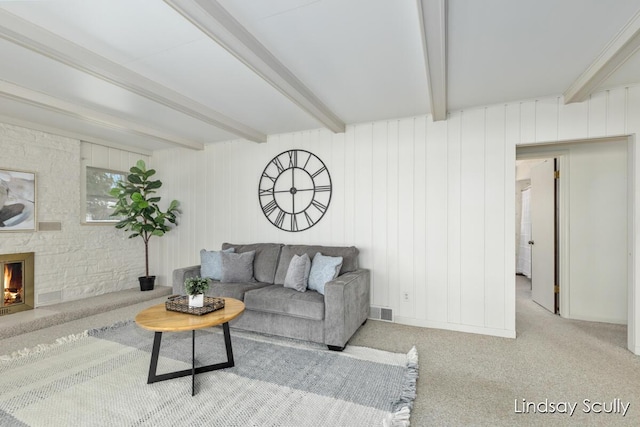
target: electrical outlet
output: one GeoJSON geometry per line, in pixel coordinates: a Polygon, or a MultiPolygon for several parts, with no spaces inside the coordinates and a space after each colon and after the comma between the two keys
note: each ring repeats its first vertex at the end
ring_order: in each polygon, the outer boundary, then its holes
{"type": "Polygon", "coordinates": [[[409,300],[409,294],[408,292],[404,292],[403,295],[403,300],[406,302],[410,301],[409,300]]]}

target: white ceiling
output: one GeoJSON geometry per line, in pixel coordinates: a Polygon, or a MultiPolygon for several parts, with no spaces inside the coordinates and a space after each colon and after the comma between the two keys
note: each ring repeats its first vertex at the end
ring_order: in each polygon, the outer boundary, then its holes
{"type": "Polygon", "coordinates": [[[151,150],[177,146],[201,149],[205,144],[241,138],[261,142],[269,135],[324,127],[339,133],[347,124],[433,113],[435,119],[444,119],[446,111],[552,95],[565,95],[565,100],[581,101],[592,92],[615,86],[640,83],[640,55],[634,53],[640,45],[640,0],[216,0],[66,0],[0,1],[0,120],[90,141],[111,143],[151,150]]]}

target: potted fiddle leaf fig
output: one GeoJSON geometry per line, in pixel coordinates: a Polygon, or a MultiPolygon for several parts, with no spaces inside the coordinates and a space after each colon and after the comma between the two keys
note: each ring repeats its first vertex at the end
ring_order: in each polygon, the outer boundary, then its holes
{"type": "Polygon", "coordinates": [[[115,188],[111,189],[110,195],[117,199],[114,211],[111,215],[121,218],[115,228],[133,232],[127,237],[132,238],[139,237],[143,239],[145,251],[145,276],[139,277],[141,291],[153,290],[156,276],[149,276],[149,260],[148,247],[149,241],[152,236],[162,236],[173,228],[177,223],[176,218],[179,213],[179,201],[172,200],[166,211],[161,210],[158,204],[162,198],[153,195],[162,185],[161,180],[152,180],[151,177],[157,172],[153,169],[147,169],[144,161],[140,160],[131,168],[126,182],[119,182],[115,188]]]}
{"type": "Polygon", "coordinates": [[[204,303],[204,294],[209,288],[209,279],[200,277],[192,277],[186,279],[184,285],[185,291],[189,297],[189,306],[198,307],[203,307],[204,303]]]}

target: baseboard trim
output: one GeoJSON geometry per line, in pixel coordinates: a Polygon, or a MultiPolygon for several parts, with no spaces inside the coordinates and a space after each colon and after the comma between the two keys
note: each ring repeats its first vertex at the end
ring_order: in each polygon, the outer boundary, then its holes
{"type": "Polygon", "coordinates": [[[458,324],[423,320],[419,320],[395,315],[394,319],[396,324],[397,323],[413,326],[423,327],[469,333],[494,336],[504,338],[516,338],[516,330],[511,330],[501,329],[481,327],[470,325],[458,324]]]}

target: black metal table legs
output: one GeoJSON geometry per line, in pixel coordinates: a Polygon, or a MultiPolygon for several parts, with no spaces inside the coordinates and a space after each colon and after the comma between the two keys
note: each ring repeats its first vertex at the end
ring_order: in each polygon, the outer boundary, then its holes
{"type": "Polygon", "coordinates": [[[195,396],[195,375],[200,373],[227,368],[234,367],[234,361],[228,323],[222,324],[224,335],[225,344],[227,356],[227,362],[197,367],[195,365],[195,330],[192,331],[192,368],[184,370],[161,374],[156,374],[162,335],[162,332],[155,332],[152,352],[148,378],[148,384],[157,382],[192,375],[192,396],[195,396]]]}

